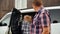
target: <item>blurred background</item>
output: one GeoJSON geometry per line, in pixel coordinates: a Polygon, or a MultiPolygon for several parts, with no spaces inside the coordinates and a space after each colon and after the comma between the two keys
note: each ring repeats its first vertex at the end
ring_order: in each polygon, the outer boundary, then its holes
{"type": "MultiPolygon", "coordinates": [[[[10,22],[10,18],[11,18],[11,13],[10,13],[12,8],[15,8],[17,9],[20,10],[20,9],[24,9],[22,11],[25,11],[26,13],[22,13],[23,16],[25,15],[30,15],[33,17],[35,15],[35,12],[32,12],[32,10],[30,10],[32,8],[32,0],[0,0],[0,34],[6,34],[7,31],[8,31],[8,26],[10,22]],[[1,26],[1,23],[5,23],[1,26]],[[29,13],[26,12],[30,11],[29,13]],[[27,8],[27,9],[26,8],[27,8]],[[26,9],[26,10],[25,9],[26,9]],[[6,15],[6,16],[5,15],[6,15]],[[4,16],[5,16],[5,17],[4,16]],[[3,17],[3,18],[2,18],[3,17]]],[[[51,34],[60,34],[60,0],[42,0],[43,1],[43,4],[45,7],[49,7],[50,9],[49,11],[50,11],[50,16],[51,16],[51,34]],[[55,7],[53,8],[53,7],[55,7]]],[[[23,17],[22,17],[23,18],[23,17]]]]}
{"type": "MultiPolygon", "coordinates": [[[[6,13],[10,12],[10,10],[14,7],[18,9],[31,8],[32,8],[31,4],[32,0],[0,0],[0,20],[6,13]]],[[[60,0],[42,0],[45,7],[54,6],[60,6],[60,0]]]]}

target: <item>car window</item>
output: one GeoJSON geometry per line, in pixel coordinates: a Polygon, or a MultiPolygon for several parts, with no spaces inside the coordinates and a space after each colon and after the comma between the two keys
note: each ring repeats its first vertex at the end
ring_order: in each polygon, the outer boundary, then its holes
{"type": "Polygon", "coordinates": [[[22,17],[23,19],[24,15],[29,15],[33,17],[31,18],[33,18],[36,12],[29,12],[25,13],[22,13],[22,17]]]}
{"type": "Polygon", "coordinates": [[[9,25],[11,14],[9,14],[2,20],[2,24],[7,25],[5,24],[9,25]]]}
{"type": "MultiPolygon", "coordinates": [[[[51,23],[60,23],[60,15],[59,17],[60,13],[60,9],[49,9],[51,21],[51,23]]],[[[23,17],[25,15],[31,15],[33,17],[35,14],[35,12],[31,12],[27,13],[23,13],[23,17]]]]}
{"type": "Polygon", "coordinates": [[[60,9],[53,9],[48,11],[50,11],[51,21],[51,23],[60,23],[60,15],[59,17],[60,13],[60,9]]]}

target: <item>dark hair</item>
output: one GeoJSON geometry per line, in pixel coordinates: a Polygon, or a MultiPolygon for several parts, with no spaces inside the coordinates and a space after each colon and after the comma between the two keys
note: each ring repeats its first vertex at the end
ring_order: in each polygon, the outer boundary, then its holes
{"type": "Polygon", "coordinates": [[[42,1],[40,0],[35,0],[31,2],[36,6],[41,6],[42,5],[42,1]]]}

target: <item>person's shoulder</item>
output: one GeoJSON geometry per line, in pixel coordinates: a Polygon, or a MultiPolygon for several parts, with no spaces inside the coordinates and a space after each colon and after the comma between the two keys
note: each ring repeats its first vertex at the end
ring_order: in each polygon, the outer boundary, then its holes
{"type": "Polygon", "coordinates": [[[49,10],[45,9],[42,9],[42,13],[49,13],[49,10]]]}

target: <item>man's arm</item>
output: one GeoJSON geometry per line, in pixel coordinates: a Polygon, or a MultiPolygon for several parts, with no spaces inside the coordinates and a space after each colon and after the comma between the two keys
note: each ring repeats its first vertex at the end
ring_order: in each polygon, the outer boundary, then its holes
{"type": "Polygon", "coordinates": [[[42,34],[49,34],[50,32],[50,16],[49,18],[48,13],[45,13],[41,14],[41,21],[43,30],[42,34]]]}

